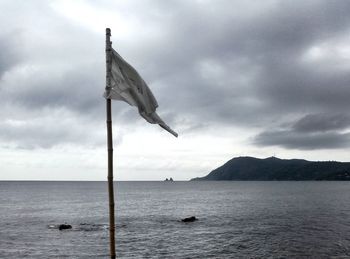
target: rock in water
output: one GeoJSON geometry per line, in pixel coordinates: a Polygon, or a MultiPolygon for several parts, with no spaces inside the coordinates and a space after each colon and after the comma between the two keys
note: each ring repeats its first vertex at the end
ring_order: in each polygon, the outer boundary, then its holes
{"type": "Polygon", "coordinates": [[[185,218],[180,221],[184,222],[193,222],[197,220],[199,220],[194,216],[190,216],[192,217],[185,218]]]}
{"type": "Polygon", "coordinates": [[[63,224],[59,225],[59,230],[72,229],[72,226],[68,224],[63,224]]]}

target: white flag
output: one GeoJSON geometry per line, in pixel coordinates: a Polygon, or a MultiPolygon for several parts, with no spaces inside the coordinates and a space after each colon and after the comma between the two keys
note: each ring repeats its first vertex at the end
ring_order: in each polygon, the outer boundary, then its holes
{"type": "Polygon", "coordinates": [[[130,65],[112,48],[112,54],[111,61],[112,59],[111,80],[111,88],[106,90],[104,94],[105,98],[124,101],[133,106],[138,107],[139,114],[148,122],[154,124],[159,124],[163,128],[172,134],[176,137],[179,135],[174,131],[160,118],[156,112],[156,108],[159,106],[154,96],[151,91],[147,85],[134,68],[130,65]]]}

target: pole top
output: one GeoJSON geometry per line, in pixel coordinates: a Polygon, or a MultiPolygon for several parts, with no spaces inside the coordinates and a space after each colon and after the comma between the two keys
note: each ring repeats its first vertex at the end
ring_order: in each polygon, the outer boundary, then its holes
{"type": "Polygon", "coordinates": [[[106,35],[110,35],[109,36],[111,35],[111,32],[110,28],[106,28],[106,35]]]}

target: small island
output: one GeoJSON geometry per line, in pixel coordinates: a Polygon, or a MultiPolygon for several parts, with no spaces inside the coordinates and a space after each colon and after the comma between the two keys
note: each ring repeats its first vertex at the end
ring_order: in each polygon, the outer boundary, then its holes
{"type": "Polygon", "coordinates": [[[283,181],[323,180],[334,180],[339,181],[350,180],[350,162],[322,161],[309,161],[301,159],[281,159],[274,157],[270,157],[265,159],[261,159],[252,157],[237,157],[230,160],[218,168],[212,171],[208,175],[191,179],[191,181],[207,180],[218,181],[224,180],[229,181],[233,180],[236,181],[270,181],[274,180],[283,181]]]}

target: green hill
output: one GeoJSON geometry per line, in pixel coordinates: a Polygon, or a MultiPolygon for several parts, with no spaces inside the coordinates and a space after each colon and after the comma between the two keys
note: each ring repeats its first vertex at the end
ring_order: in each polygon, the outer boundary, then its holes
{"type": "Polygon", "coordinates": [[[258,181],[279,180],[350,180],[350,163],[337,162],[333,161],[322,161],[316,162],[298,159],[291,159],[289,160],[272,157],[264,159],[260,159],[252,157],[238,157],[230,160],[223,165],[209,173],[207,176],[195,178],[190,180],[212,180],[216,181],[221,180],[254,180],[258,181]]]}

